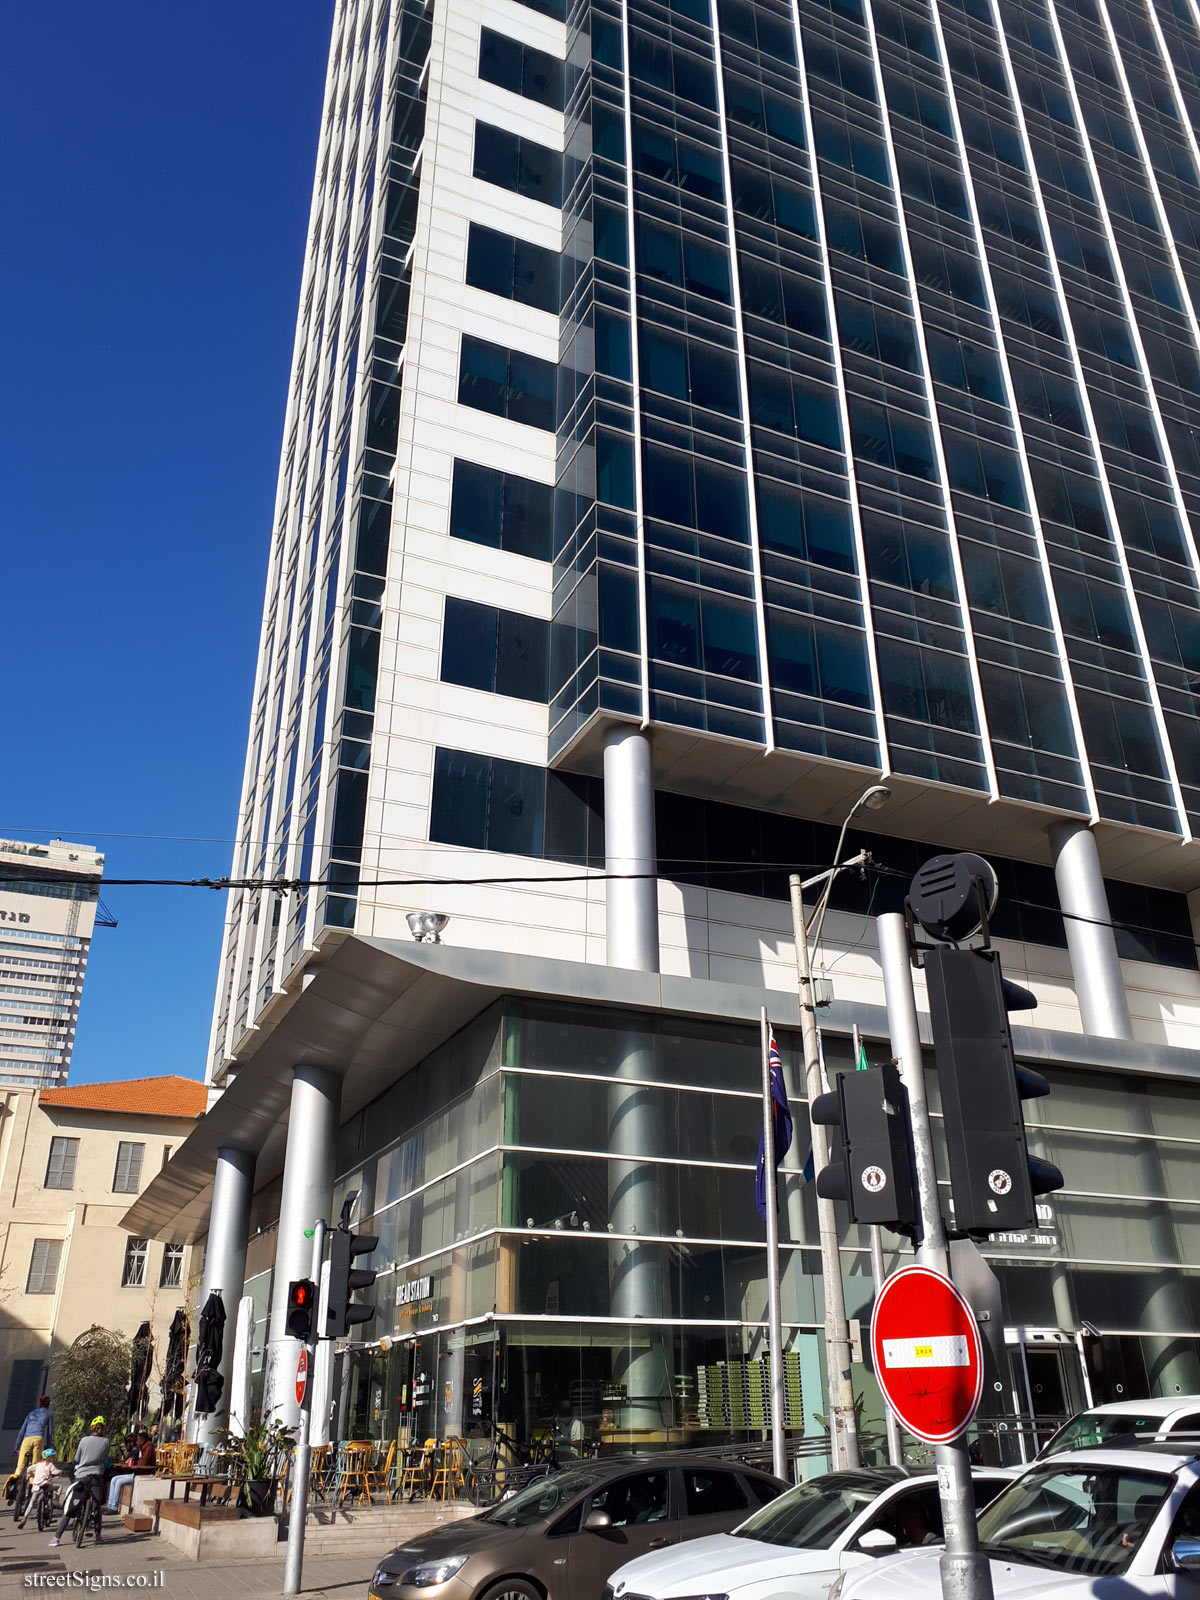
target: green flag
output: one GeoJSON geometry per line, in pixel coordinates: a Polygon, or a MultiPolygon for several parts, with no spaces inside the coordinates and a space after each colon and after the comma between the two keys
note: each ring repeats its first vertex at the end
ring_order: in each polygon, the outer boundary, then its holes
{"type": "Polygon", "coordinates": [[[855,1067],[856,1071],[865,1071],[869,1070],[869,1064],[861,1037],[859,1035],[855,1067]]]}

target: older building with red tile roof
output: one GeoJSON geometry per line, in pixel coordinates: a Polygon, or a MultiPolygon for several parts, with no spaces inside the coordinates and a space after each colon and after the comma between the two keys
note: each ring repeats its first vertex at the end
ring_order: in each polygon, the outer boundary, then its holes
{"type": "Polygon", "coordinates": [[[108,1111],[123,1114],[199,1118],[206,1108],[207,1092],[202,1082],[177,1075],[73,1086],[40,1091],[39,1102],[42,1106],[83,1110],[108,1111]]]}
{"type": "MultiPolygon", "coordinates": [[[[126,1209],[191,1134],[205,1110],[207,1095],[203,1083],[176,1074],[39,1090],[0,1086],[0,1457],[10,1446],[24,1416],[47,1386],[53,1353],[71,1344],[94,1323],[130,1339],[145,1322],[154,1340],[147,1410],[161,1404],[162,1359],[172,1318],[188,1299],[189,1253],[186,1245],[134,1236],[121,1225],[126,1209]]],[[[56,1423],[72,1420],[55,1412],[56,1423]]]]}

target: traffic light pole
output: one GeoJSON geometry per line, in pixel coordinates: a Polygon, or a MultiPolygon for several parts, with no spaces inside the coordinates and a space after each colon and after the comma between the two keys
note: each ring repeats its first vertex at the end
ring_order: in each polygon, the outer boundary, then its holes
{"type": "MultiPolygon", "coordinates": [[[[308,1338],[304,1344],[308,1355],[306,1385],[300,1405],[298,1432],[291,1477],[291,1499],[282,1594],[295,1597],[300,1591],[311,1460],[311,1419],[315,1374],[315,1356],[317,1343],[322,1333],[323,1297],[318,1294],[308,1338]]],[[[314,1226],[311,1277],[316,1284],[321,1282],[326,1228],[325,1220],[317,1220],[314,1226]]]]}
{"type": "MultiPolygon", "coordinates": [[[[894,912],[877,917],[877,933],[891,1040],[902,1082],[908,1093],[921,1234],[916,1249],[916,1261],[949,1277],[949,1248],[940,1206],[905,917],[894,912]]],[[[943,1600],[994,1600],[989,1561],[979,1550],[974,1493],[967,1445],[962,1439],[935,1447],[935,1461],[946,1545],[939,1562],[943,1600]]]]}
{"type": "MultiPolygon", "coordinates": [[[[844,1295],[834,1202],[816,1195],[825,1317],[825,1330],[828,1370],[828,1401],[833,1471],[858,1468],[860,1461],[851,1372],[852,1358],[844,1295]]],[[[789,880],[799,991],[801,1027],[805,1066],[805,1087],[810,1108],[822,1091],[818,1033],[801,879],[793,873],[789,880]]],[[[823,1124],[812,1124],[814,1173],[829,1166],[828,1135],[823,1124]]]]}
{"type": "Polygon", "coordinates": [[[785,1410],[786,1400],[781,1307],[778,1223],[778,1195],[777,1156],[774,1146],[774,1109],[770,1073],[769,1044],[770,1028],[765,1007],[761,1010],[761,1035],[765,1196],[768,1276],[768,1320],[772,1450],[773,1470],[777,1478],[787,1479],[788,1475],[785,1429],[785,1410]]]}

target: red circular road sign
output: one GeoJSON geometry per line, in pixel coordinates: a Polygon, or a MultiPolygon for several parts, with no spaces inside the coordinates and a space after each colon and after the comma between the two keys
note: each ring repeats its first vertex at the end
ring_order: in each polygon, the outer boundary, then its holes
{"type": "Polygon", "coordinates": [[[979,1404],[983,1380],[982,1344],[976,1320],[966,1300],[946,1276],[925,1266],[910,1266],[889,1277],[875,1303],[871,1327],[871,1345],[876,1377],[885,1397],[901,1424],[915,1436],[930,1443],[944,1443],[957,1437],[967,1428],[979,1404]]]}
{"type": "Polygon", "coordinates": [[[308,1353],[306,1349],[302,1349],[299,1355],[296,1376],[296,1396],[298,1404],[303,1402],[307,1386],[308,1372],[308,1353]]]}

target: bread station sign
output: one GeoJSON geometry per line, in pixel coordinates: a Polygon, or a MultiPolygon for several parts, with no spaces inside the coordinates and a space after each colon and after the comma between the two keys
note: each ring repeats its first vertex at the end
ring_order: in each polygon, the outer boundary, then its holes
{"type": "Polygon", "coordinates": [[[414,1316],[426,1311],[431,1311],[433,1304],[433,1277],[430,1273],[408,1278],[397,1284],[395,1294],[395,1305],[400,1316],[414,1316]]]}

